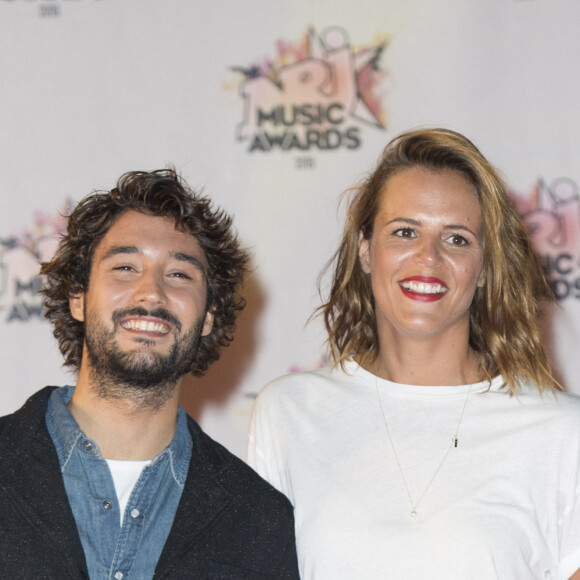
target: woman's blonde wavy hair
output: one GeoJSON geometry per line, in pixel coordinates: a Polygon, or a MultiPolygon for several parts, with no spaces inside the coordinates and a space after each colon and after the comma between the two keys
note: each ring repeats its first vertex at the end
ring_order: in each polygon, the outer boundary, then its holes
{"type": "Polygon", "coordinates": [[[541,338],[537,321],[541,299],[552,299],[553,294],[524,227],[509,202],[505,186],[496,171],[471,142],[459,133],[444,129],[419,129],[400,134],[386,146],[375,168],[369,176],[351,190],[341,244],[324,271],[333,271],[328,299],[316,310],[323,318],[327,332],[331,359],[336,367],[353,355],[363,366],[375,361],[379,350],[375,311],[369,275],[363,271],[359,258],[359,234],[370,240],[382,192],[387,181],[396,173],[409,168],[420,167],[438,171],[449,170],[460,173],[474,186],[481,207],[483,227],[483,262],[484,286],[477,289],[470,310],[470,345],[478,355],[481,370],[487,381],[501,373],[509,391],[516,395],[521,380],[530,381],[541,391],[557,388],[541,338]]]}

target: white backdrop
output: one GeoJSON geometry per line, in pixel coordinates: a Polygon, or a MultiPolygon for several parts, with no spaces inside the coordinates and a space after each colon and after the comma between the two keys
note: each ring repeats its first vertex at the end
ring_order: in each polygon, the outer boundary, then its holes
{"type": "Polygon", "coordinates": [[[199,187],[234,215],[241,238],[254,254],[254,268],[246,286],[248,301],[235,341],[204,380],[188,379],[182,403],[212,435],[242,457],[253,398],[266,382],[280,374],[324,363],[323,335],[319,322],[304,326],[317,301],[316,277],[334,249],[341,225],[338,197],[371,167],[385,143],[400,131],[419,126],[443,126],[464,132],[504,174],[545,258],[560,299],[552,320],[553,355],[567,389],[580,392],[578,345],[580,329],[580,216],[578,199],[580,126],[578,111],[580,44],[577,31],[580,5],[576,0],[280,0],[215,0],[211,3],[171,0],[0,0],[0,332],[2,384],[0,415],[16,410],[32,392],[47,384],[75,383],[64,370],[48,324],[41,319],[36,263],[54,250],[54,233],[64,226],[58,213],[94,189],[110,189],[124,171],[151,170],[174,164],[192,186],[199,187]]]}

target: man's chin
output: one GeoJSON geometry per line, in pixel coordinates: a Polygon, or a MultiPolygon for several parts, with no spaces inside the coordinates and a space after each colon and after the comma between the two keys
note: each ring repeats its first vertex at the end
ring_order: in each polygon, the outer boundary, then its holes
{"type": "Polygon", "coordinates": [[[129,337],[122,333],[114,334],[99,330],[98,325],[94,325],[93,332],[86,340],[87,349],[91,370],[95,383],[102,382],[109,384],[105,390],[111,389],[117,392],[122,392],[127,388],[136,392],[155,391],[155,387],[166,385],[170,390],[179,383],[179,379],[190,371],[194,363],[200,336],[200,324],[182,337],[165,336],[165,340],[148,339],[142,336],[129,337]]]}
{"type": "Polygon", "coordinates": [[[104,368],[100,367],[102,373],[107,374],[115,380],[139,388],[145,388],[169,381],[171,382],[175,381],[175,362],[170,355],[164,355],[147,349],[129,353],[125,353],[116,360],[108,360],[109,364],[104,368]]]}
{"type": "Polygon", "coordinates": [[[171,345],[162,345],[159,340],[154,340],[142,338],[140,339],[134,340],[125,345],[117,342],[117,353],[122,356],[127,356],[143,354],[146,355],[148,354],[162,356],[167,356],[171,349],[171,345]]]}
{"type": "Polygon", "coordinates": [[[150,365],[155,366],[164,364],[165,360],[169,364],[172,357],[172,353],[170,348],[161,348],[156,344],[151,345],[141,344],[125,350],[119,349],[117,358],[122,365],[128,367],[146,365],[150,365]]]}

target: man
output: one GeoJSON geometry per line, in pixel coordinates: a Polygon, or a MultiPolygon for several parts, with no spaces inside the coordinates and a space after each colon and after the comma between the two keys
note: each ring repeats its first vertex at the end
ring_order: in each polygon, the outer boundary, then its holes
{"type": "Polygon", "coordinates": [[[290,503],[239,460],[207,436],[177,405],[181,378],[188,373],[199,376],[219,357],[219,349],[231,342],[235,318],[245,303],[238,293],[248,259],[231,229],[231,219],[195,193],[171,170],[126,173],[111,192],[91,194],[77,205],[53,260],[41,266],[45,279],[45,307],[66,364],[79,372],[76,387],[48,387],[33,395],[17,413],[0,419],[0,578],[144,580],[148,578],[251,579],[298,579],[293,518],[290,503]]]}

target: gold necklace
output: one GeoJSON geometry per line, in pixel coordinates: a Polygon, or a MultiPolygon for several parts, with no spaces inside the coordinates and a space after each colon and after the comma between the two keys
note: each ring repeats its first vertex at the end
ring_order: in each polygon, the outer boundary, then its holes
{"type": "Polygon", "coordinates": [[[457,426],[449,444],[439,464],[429,482],[417,501],[414,501],[411,493],[393,440],[390,431],[378,388],[378,379],[375,375],[375,388],[381,411],[387,435],[407,494],[411,505],[410,517],[416,517],[417,513],[417,508],[430,488],[444,464],[451,449],[458,447],[458,434],[472,386],[470,385],[464,402],[457,426]]]}

